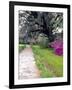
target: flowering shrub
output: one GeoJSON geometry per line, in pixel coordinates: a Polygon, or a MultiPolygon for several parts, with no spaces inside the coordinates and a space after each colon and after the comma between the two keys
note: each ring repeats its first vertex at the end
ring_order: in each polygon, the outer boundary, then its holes
{"type": "Polygon", "coordinates": [[[57,48],[54,50],[55,54],[60,56],[63,55],[63,48],[59,48],[61,47],[57,48]]]}
{"type": "Polygon", "coordinates": [[[56,40],[50,44],[53,49],[54,47],[54,51],[56,55],[61,55],[59,56],[63,55],[63,41],[61,40],[56,40]]]}

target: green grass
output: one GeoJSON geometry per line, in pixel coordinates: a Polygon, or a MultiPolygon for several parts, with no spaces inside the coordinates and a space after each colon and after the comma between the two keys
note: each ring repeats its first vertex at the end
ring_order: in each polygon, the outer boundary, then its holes
{"type": "Polygon", "coordinates": [[[36,62],[37,65],[40,71],[41,75],[41,77],[45,77],[43,78],[50,77],[62,77],[63,75],[63,56],[58,56],[54,54],[53,49],[47,48],[43,49],[39,47],[41,46],[35,45],[32,46],[32,47],[34,54],[36,62]]]}
{"type": "Polygon", "coordinates": [[[25,44],[19,44],[19,52],[20,52],[27,46],[25,44]]]}

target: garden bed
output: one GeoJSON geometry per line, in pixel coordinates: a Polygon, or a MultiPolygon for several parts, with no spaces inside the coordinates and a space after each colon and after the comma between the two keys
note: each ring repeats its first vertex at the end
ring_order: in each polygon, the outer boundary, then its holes
{"type": "Polygon", "coordinates": [[[41,47],[37,45],[33,45],[32,47],[34,55],[36,62],[37,65],[40,71],[41,77],[45,78],[48,77],[62,77],[63,75],[63,56],[59,56],[54,54],[54,50],[49,48],[43,48],[45,49],[39,48],[41,47]]]}

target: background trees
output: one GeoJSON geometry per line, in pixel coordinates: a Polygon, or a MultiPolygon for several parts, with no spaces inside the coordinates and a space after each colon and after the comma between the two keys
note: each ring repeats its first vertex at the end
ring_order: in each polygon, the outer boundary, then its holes
{"type": "Polygon", "coordinates": [[[26,11],[20,10],[19,13],[19,39],[20,43],[35,43],[33,44],[37,43],[39,35],[41,34],[45,34],[41,36],[45,37],[44,36],[44,35],[48,38],[49,42],[51,42],[55,40],[55,38],[62,38],[63,30],[63,13],[48,12],[40,12],[30,11],[26,11]]]}

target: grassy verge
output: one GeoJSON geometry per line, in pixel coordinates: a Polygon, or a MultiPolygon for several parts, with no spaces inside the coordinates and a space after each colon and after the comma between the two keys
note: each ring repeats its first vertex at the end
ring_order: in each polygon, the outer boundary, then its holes
{"type": "Polygon", "coordinates": [[[37,65],[41,73],[41,77],[45,77],[43,78],[50,77],[62,77],[63,75],[63,56],[58,56],[54,54],[52,49],[47,49],[49,48],[43,49],[41,48],[37,45],[33,45],[32,47],[34,54],[36,62],[37,65]]]}
{"type": "Polygon", "coordinates": [[[19,52],[20,52],[27,46],[25,44],[19,44],[19,52]]]}

